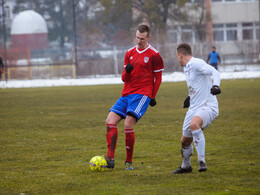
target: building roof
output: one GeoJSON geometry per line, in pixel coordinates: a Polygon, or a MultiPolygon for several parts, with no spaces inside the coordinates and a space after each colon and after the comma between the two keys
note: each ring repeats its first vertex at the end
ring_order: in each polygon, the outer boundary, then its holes
{"type": "Polygon", "coordinates": [[[11,29],[11,33],[12,35],[23,34],[31,34],[42,33],[46,33],[48,32],[47,25],[44,19],[41,15],[36,12],[32,10],[27,10],[22,12],[21,12],[16,16],[12,22],[11,29]]]}

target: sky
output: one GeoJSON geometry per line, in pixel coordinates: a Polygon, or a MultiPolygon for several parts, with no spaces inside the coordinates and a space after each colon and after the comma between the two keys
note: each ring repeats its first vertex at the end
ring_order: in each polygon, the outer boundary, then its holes
{"type": "MultiPolygon", "coordinates": [[[[101,75],[103,76],[97,76],[93,78],[71,79],[53,79],[47,80],[49,79],[35,80],[12,80],[7,82],[3,81],[0,81],[0,88],[4,89],[7,88],[25,88],[46,87],[69,86],[76,86],[95,85],[118,84],[123,84],[121,77],[116,77],[112,75],[106,75],[108,76],[101,75]]],[[[252,71],[230,72],[221,72],[220,75],[221,76],[221,80],[232,79],[241,79],[256,78],[260,78],[260,70],[256,71],[252,71]]],[[[162,81],[163,82],[178,82],[185,81],[185,76],[183,72],[175,72],[173,73],[167,73],[163,74],[162,81]]]]}

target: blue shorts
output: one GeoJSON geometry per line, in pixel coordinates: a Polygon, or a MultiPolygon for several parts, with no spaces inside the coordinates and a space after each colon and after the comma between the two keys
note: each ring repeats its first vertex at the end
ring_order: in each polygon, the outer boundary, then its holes
{"type": "Polygon", "coordinates": [[[145,113],[149,105],[151,99],[147,96],[139,94],[133,94],[124,97],[120,97],[117,101],[112,107],[109,111],[115,112],[124,118],[126,118],[128,112],[129,112],[135,116],[136,116],[137,120],[139,120],[145,113]]]}

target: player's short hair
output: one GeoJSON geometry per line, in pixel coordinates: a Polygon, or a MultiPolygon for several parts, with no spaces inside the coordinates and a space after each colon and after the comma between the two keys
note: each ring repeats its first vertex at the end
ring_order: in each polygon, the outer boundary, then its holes
{"type": "Polygon", "coordinates": [[[177,53],[181,53],[186,56],[192,55],[192,50],[190,45],[186,43],[181,43],[177,48],[177,53]]]}
{"type": "Polygon", "coordinates": [[[150,30],[149,26],[145,24],[142,24],[138,26],[137,29],[140,33],[144,33],[147,32],[147,38],[150,34],[150,30]]]}

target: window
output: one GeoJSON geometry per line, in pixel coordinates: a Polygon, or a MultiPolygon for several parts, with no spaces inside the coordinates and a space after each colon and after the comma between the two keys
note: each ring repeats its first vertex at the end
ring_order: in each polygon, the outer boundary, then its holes
{"type": "Polygon", "coordinates": [[[226,36],[227,34],[227,41],[233,41],[237,40],[237,31],[235,30],[227,30],[226,34],[227,32],[226,36]]]}
{"type": "Polygon", "coordinates": [[[178,35],[176,31],[171,31],[169,34],[171,41],[175,42],[176,43],[177,43],[178,37],[178,35]]]}
{"type": "Polygon", "coordinates": [[[213,37],[214,41],[235,41],[240,40],[238,41],[249,40],[259,40],[260,33],[260,29],[259,22],[254,22],[256,23],[251,22],[247,22],[245,23],[237,23],[217,24],[213,24],[212,27],[213,33],[213,37]]]}
{"type": "Polygon", "coordinates": [[[207,26],[203,25],[201,27],[196,29],[195,32],[195,41],[198,42],[205,41],[206,37],[206,30],[205,32],[206,27],[207,26]]]}
{"type": "Polygon", "coordinates": [[[226,24],[226,35],[227,41],[236,41],[237,39],[237,24],[233,23],[228,23],[230,24],[226,24]]]}
{"type": "Polygon", "coordinates": [[[210,0],[213,2],[237,2],[250,1],[259,1],[257,0],[210,0]]]}
{"type": "Polygon", "coordinates": [[[243,29],[243,40],[249,40],[253,39],[253,29],[248,30],[250,29],[247,30],[246,28],[244,31],[243,29]]]}
{"type": "Polygon", "coordinates": [[[184,25],[186,26],[182,26],[182,33],[181,38],[183,42],[193,42],[193,31],[191,26],[189,25],[184,25]]]}
{"type": "Polygon", "coordinates": [[[227,28],[237,27],[237,24],[235,23],[229,23],[227,24],[226,25],[227,28]]]}
{"type": "Polygon", "coordinates": [[[223,28],[224,26],[224,24],[213,24],[213,26],[212,24],[213,28],[223,28]]]}
{"type": "Polygon", "coordinates": [[[253,34],[253,23],[242,23],[242,36],[243,40],[250,40],[254,39],[253,34]]]}
{"type": "Polygon", "coordinates": [[[210,0],[213,2],[238,2],[249,1],[253,2],[251,1],[260,1],[258,0],[210,0]]]}
{"type": "Polygon", "coordinates": [[[255,38],[256,40],[260,40],[260,22],[256,22],[255,25],[255,38]]]}
{"type": "Polygon", "coordinates": [[[259,33],[260,30],[258,29],[256,29],[256,39],[260,40],[260,31],[259,33]]]}
{"type": "Polygon", "coordinates": [[[199,4],[203,4],[204,2],[204,0],[194,0],[194,3],[199,4]]]}
{"type": "Polygon", "coordinates": [[[200,4],[204,3],[205,0],[186,0],[186,3],[190,3],[191,5],[191,3],[196,4],[200,4]]]}
{"type": "Polygon", "coordinates": [[[213,37],[214,41],[224,41],[224,24],[213,24],[213,37]]]}
{"type": "Polygon", "coordinates": [[[217,31],[213,31],[213,39],[216,41],[224,41],[224,31],[223,30],[221,31],[215,30],[217,31]]]}
{"type": "Polygon", "coordinates": [[[181,36],[183,42],[192,42],[192,32],[183,32],[182,34],[182,38],[181,36]]]}
{"type": "Polygon", "coordinates": [[[6,19],[10,19],[11,18],[10,15],[10,7],[9,6],[5,6],[5,17],[6,19]]]}

